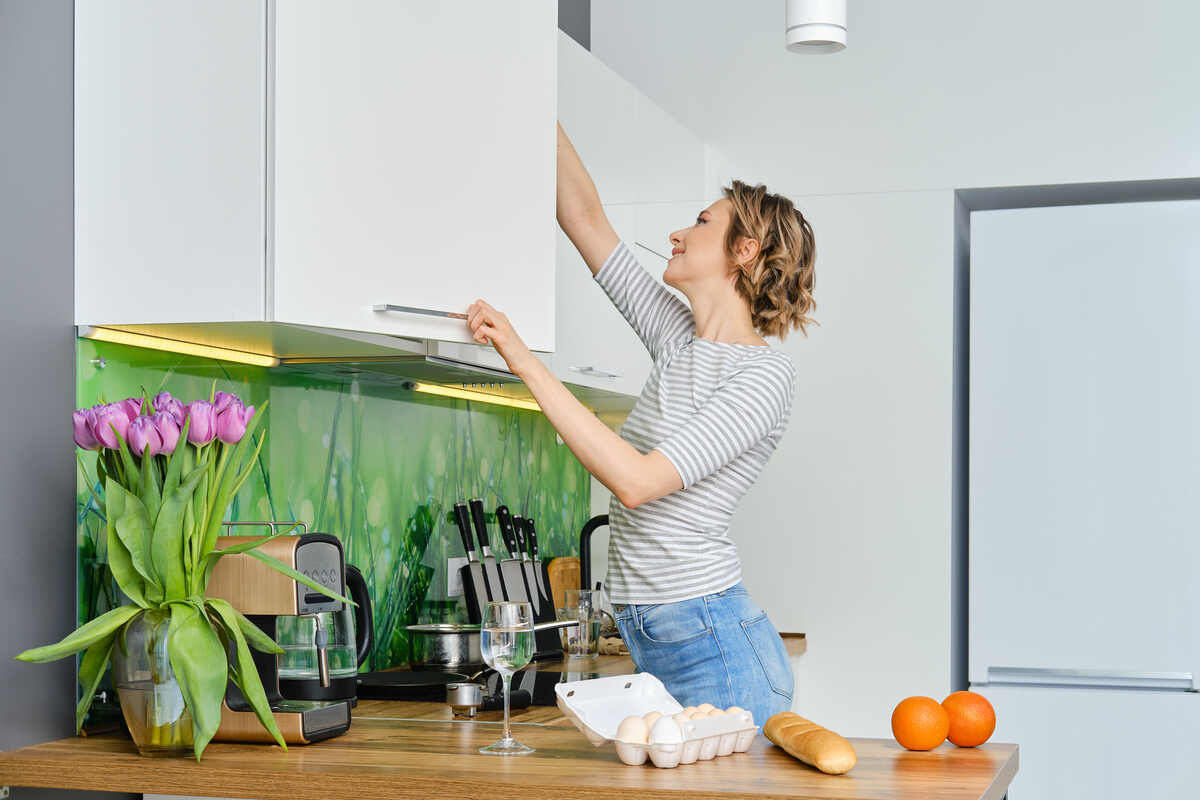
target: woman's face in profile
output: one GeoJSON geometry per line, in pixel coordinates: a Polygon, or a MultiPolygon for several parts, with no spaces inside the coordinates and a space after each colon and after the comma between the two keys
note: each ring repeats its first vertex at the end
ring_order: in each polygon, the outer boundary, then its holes
{"type": "Polygon", "coordinates": [[[664,282],[686,293],[688,287],[696,286],[711,282],[729,280],[731,263],[725,248],[725,241],[730,222],[731,202],[724,197],[700,212],[695,223],[691,226],[671,233],[669,238],[673,246],[672,253],[663,276],[664,282]]]}

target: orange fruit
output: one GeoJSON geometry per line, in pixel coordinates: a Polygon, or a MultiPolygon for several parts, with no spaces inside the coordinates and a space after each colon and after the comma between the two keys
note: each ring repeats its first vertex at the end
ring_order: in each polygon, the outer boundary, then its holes
{"type": "Polygon", "coordinates": [[[982,695],[969,691],[959,691],[951,694],[942,702],[942,706],[947,712],[949,719],[948,739],[959,747],[972,747],[982,744],[988,740],[994,731],[996,723],[995,711],[989,701],[982,695]]]}
{"type": "Polygon", "coordinates": [[[897,742],[907,749],[922,751],[934,749],[943,743],[949,730],[949,718],[945,709],[933,698],[922,696],[914,696],[902,700],[894,709],[891,719],[892,731],[897,742]]]}

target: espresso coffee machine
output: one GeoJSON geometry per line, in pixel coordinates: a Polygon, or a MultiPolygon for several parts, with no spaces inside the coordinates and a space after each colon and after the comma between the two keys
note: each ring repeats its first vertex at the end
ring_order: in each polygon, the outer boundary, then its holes
{"type": "MultiPolygon", "coordinates": [[[[266,635],[277,640],[277,617],[307,617],[316,620],[313,647],[317,658],[320,683],[329,685],[327,650],[329,632],[321,621],[344,610],[345,604],[295,581],[247,554],[235,554],[219,559],[209,582],[208,595],[226,600],[263,630],[266,635]]],[[[276,722],[287,744],[306,744],[340,735],[349,729],[351,703],[347,700],[286,700],[280,692],[278,656],[251,650],[276,722]]],[[[345,567],[341,542],[336,537],[320,533],[278,536],[260,546],[259,551],[276,559],[336,593],[345,596],[345,567]]],[[[219,741],[274,742],[236,685],[229,682],[222,708],[221,722],[214,738],[219,741]]],[[[221,536],[216,545],[220,549],[251,541],[257,537],[221,536]]]]}

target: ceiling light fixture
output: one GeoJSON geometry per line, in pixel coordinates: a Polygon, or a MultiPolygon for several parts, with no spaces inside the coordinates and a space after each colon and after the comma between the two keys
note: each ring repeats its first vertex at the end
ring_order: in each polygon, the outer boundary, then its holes
{"type": "Polygon", "coordinates": [[[845,49],[847,38],[847,0],[786,0],[786,47],[791,52],[805,54],[820,54],[835,53],[845,49]]]}
{"type": "Polygon", "coordinates": [[[280,363],[278,358],[247,352],[142,334],[109,328],[84,326],[78,331],[81,337],[94,340],[139,347],[225,361],[240,363],[263,367],[274,367],[280,363]]]}

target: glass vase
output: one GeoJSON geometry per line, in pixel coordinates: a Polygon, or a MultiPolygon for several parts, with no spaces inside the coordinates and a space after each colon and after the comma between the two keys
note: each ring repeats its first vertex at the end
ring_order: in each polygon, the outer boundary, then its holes
{"type": "Polygon", "coordinates": [[[123,641],[119,632],[113,651],[113,680],[117,690],[123,715],[139,753],[144,756],[187,756],[193,753],[193,736],[192,721],[170,663],[167,649],[170,615],[168,611],[149,610],[134,619],[127,627],[123,641]]]}

